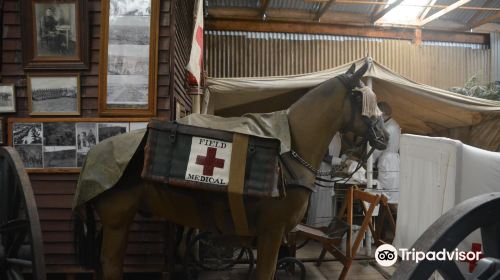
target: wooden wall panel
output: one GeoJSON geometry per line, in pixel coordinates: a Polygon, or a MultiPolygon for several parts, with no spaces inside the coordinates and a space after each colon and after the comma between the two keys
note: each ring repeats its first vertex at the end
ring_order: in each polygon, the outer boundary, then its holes
{"type": "MultiPolygon", "coordinates": [[[[73,269],[78,270],[75,260],[75,254],[73,246],[73,231],[71,207],[78,174],[31,174],[30,176],[40,216],[47,268],[49,272],[67,271],[73,269]]],[[[135,222],[131,225],[126,260],[126,270],[140,270],[141,265],[147,264],[150,271],[155,264],[157,272],[164,268],[165,258],[163,253],[165,249],[166,237],[165,230],[166,226],[165,222],[158,219],[149,219],[138,216],[135,222]]]]}
{"type": "MultiPolygon", "coordinates": [[[[78,176],[77,174],[31,174],[30,176],[38,205],[43,233],[47,267],[49,272],[81,271],[75,264],[73,245],[73,235],[71,221],[72,216],[71,205],[78,176]]],[[[5,117],[29,117],[26,88],[26,74],[22,66],[21,30],[20,25],[20,0],[5,0],[2,16],[2,29],[0,79],[1,83],[16,84],[16,94],[17,112],[5,117]]],[[[164,250],[166,241],[165,221],[138,218],[131,228],[132,232],[129,237],[129,246],[125,262],[127,271],[158,271],[164,268],[165,262],[164,250]]],[[[99,52],[100,44],[101,0],[89,0],[87,4],[89,16],[89,48],[90,62],[89,69],[84,71],[77,71],[81,74],[82,117],[94,118],[99,117],[97,109],[99,52]]],[[[161,0],[160,9],[160,17],[158,59],[158,83],[157,116],[169,119],[171,116],[172,106],[170,99],[171,74],[170,67],[173,62],[172,57],[171,30],[172,8],[170,0],[161,0]]],[[[184,50],[189,48],[190,40],[179,42],[176,46],[184,50]]],[[[178,14],[186,23],[192,18],[190,14],[178,14]]],[[[180,6],[185,8],[177,13],[187,13],[186,7],[180,6]]]]}
{"type": "MultiPolygon", "coordinates": [[[[173,25],[174,25],[172,29],[174,34],[172,45],[175,47],[172,56],[174,63],[170,68],[172,72],[171,81],[172,85],[171,92],[173,97],[171,101],[175,107],[175,102],[179,102],[187,111],[191,111],[192,104],[190,96],[187,93],[186,72],[185,67],[188,63],[190,54],[194,19],[193,14],[194,0],[172,0],[175,7],[173,25]]],[[[172,117],[174,117],[175,112],[172,112],[172,117]]]]}

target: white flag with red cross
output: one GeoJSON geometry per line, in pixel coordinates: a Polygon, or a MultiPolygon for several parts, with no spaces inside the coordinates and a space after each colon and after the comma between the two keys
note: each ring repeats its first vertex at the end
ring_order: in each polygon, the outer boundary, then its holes
{"type": "Polygon", "coordinates": [[[201,75],[203,64],[203,27],[204,23],[203,16],[203,0],[197,0],[195,6],[195,21],[190,58],[190,59],[186,67],[188,74],[188,82],[191,84],[201,85],[201,75]]]}

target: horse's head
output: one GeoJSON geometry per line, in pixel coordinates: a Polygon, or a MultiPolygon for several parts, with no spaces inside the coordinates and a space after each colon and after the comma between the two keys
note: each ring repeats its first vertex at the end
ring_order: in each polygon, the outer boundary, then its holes
{"type": "Polygon", "coordinates": [[[384,121],[378,110],[376,103],[376,99],[369,96],[362,96],[370,93],[361,80],[361,78],[367,70],[370,62],[368,60],[359,70],[355,71],[355,63],[350,67],[346,73],[338,77],[342,82],[348,91],[349,98],[346,98],[344,102],[344,111],[342,131],[345,132],[350,131],[358,135],[364,136],[367,139],[371,146],[377,149],[382,150],[386,149],[389,137],[387,132],[384,127],[384,121]],[[363,112],[363,107],[367,112],[363,112]],[[373,103],[371,104],[362,104],[364,103],[373,103]],[[372,110],[376,107],[376,111],[372,110]]]}

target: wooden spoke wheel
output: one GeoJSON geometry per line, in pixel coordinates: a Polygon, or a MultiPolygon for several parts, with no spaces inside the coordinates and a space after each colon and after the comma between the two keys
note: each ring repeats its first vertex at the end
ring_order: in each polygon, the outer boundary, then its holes
{"type": "Polygon", "coordinates": [[[277,280],[305,280],[306,275],[306,271],[305,267],[303,263],[297,259],[293,257],[286,257],[278,260],[277,265],[276,271],[274,279],[277,280]]]}
{"type": "MultiPolygon", "coordinates": [[[[496,259],[500,259],[500,219],[497,217],[500,212],[500,193],[491,193],[474,197],[459,204],[447,212],[429,227],[415,243],[412,247],[417,251],[421,251],[426,252],[431,251],[438,252],[444,249],[450,252],[454,250],[468,235],[477,229],[480,229],[484,256],[496,259]]],[[[431,261],[425,260],[418,263],[411,261],[402,261],[393,275],[391,279],[427,279],[431,276],[433,272],[437,271],[446,279],[466,279],[469,275],[464,275],[457,265],[456,261],[431,261]]],[[[499,279],[497,278],[480,278],[483,279],[499,279]]]]}
{"type": "Polygon", "coordinates": [[[224,238],[213,234],[210,232],[202,232],[194,237],[190,242],[187,249],[187,253],[188,261],[193,263],[198,267],[204,270],[218,271],[231,269],[236,264],[242,262],[248,262],[253,264],[254,258],[253,254],[251,250],[243,247],[239,247],[229,244],[224,243],[224,238]]]}
{"type": "Polygon", "coordinates": [[[0,279],[13,280],[23,279],[22,272],[30,272],[33,280],[44,280],[46,279],[44,258],[40,224],[34,196],[30,181],[17,152],[12,147],[0,147],[0,279]]]}

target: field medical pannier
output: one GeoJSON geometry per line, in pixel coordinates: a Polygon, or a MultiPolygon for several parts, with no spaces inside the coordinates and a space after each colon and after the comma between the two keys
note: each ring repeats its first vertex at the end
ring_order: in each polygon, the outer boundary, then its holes
{"type": "Polygon", "coordinates": [[[142,175],[144,179],[176,186],[207,191],[225,192],[238,192],[245,196],[262,197],[280,197],[280,192],[277,185],[279,174],[278,162],[280,147],[280,141],[272,138],[266,138],[226,131],[180,124],[175,122],[164,121],[153,119],[148,126],[148,137],[145,149],[145,160],[142,175]]]}

